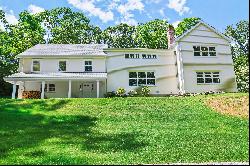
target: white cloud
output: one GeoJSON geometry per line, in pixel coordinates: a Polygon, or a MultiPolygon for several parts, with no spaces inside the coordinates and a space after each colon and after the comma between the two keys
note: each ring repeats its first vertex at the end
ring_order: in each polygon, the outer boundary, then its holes
{"type": "Polygon", "coordinates": [[[110,10],[106,12],[107,11],[104,11],[100,8],[96,7],[94,3],[96,1],[94,0],[68,0],[68,3],[74,6],[74,7],[84,11],[89,12],[89,14],[95,16],[99,17],[102,21],[103,22],[105,23],[109,21],[113,21],[114,20],[114,16],[113,12],[110,11],[110,10]]]}
{"type": "Polygon", "coordinates": [[[130,25],[136,25],[137,23],[137,22],[134,18],[134,14],[132,14],[132,11],[136,11],[135,10],[139,11],[143,11],[144,9],[144,4],[140,1],[142,0],[128,0],[127,3],[123,4],[121,4],[117,7],[117,11],[120,13],[122,18],[120,22],[129,24],[130,25]]]}
{"type": "Polygon", "coordinates": [[[44,8],[31,4],[28,6],[28,11],[32,14],[34,14],[42,12],[45,10],[44,8]]]}
{"type": "Polygon", "coordinates": [[[164,8],[161,8],[159,11],[160,15],[163,17],[165,17],[164,8]]]}
{"type": "Polygon", "coordinates": [[[174,27],[175,29],[181,21],[178,20],[178,21],[173,22],[172,24],[174,27]]]}
{"type": "Polygon", "coordinates": [[[186,4],[186,0],[169,0],[168,6],[170,9],[174,9],[177,13],[178,12],[181,17],[184,13],[188,13],[190,12],[190,8],[184,5],[186,4]]]}
{"type": "MultiPolygon", "coordinates": [[[[18,20],[14,14],[13,10],[6,11],[3,7],[0,6],[0,10],[4,10],[5,12],[5,17],[7,21],[9,24],[13,24],[14,25],[18,23],[18,20]]],[[[4,29],[4,26],[2,22],[0,22],[0,28],[3,29],[4,29]]]]}

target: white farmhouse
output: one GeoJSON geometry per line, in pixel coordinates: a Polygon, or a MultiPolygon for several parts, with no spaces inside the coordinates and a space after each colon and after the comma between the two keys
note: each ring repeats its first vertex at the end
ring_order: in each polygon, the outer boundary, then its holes
{"type": "Polygon", "coordinates": [[[225,36],[207,24],[201,21],[188,31],[174,41],[174,34],[170,27],[168,34],[169,49],[123,48],[109,48],[103,44],[39,44],[18,55],[19,61],[19,73],[14,74],[4,78],[8,82],[13,84],[13,89],[12,98],[16,97],[16,91],[18,91],[18,98],[22,98],[23,91],[41,91],[41,98],[67,98],[104,97],[105,92],[115,91],[120,87],[125,88],[127,92],[136,88],[136,87],[146,85],[151,89],[151,94],[157,95],[178,94],[211,91],[219,91],[223,84],[233,79],[233,86],[229,91],[236,92],[237,90],[230,46],[230,39],[225,36]]]}

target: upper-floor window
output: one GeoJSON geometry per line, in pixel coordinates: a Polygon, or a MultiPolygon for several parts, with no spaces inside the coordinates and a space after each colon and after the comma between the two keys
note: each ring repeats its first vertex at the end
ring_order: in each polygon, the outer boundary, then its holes
{"type": "Polygon", "coordinates": [[[194,52],[194,56],[203,56],[207,57],[205,56],[209,56],[213,57],[216,56],[216,48],[211,46],[212,47],[208,46],[193,46],[194,52]]]}
{"type": "Polygon", "coordinates": [[[157,56],[154,54],[140,54],[142,55],[138,54],[125,54],[125,59],[138,59],[142,58],[143,59],[157,59],[157,56]]]}
{"type": "Polygon", "coordinates": [[[40,71],[40,61],[38,60],[33,60],[32,69],[32,70],[36,72],[36,71],[40,71]]]}
{"type": "Polygon", "coordinates": [[[129,72],[129,86],[142,86],[144,85],[151,86],[155,85],[156,82],[155,77],[155,73],[153,72],[129,72]]]}
{"type": "Polygon", "coordinates": [[[200,84],[212,84],[212,83],[216,84],[220,83],[220,73],[218,72],[196,72],[197,76],[197,83],[200,84]]]}
{"type": "Polygon", "coordinates": [[[140,55],[138,54],[125,54],[125,58],[128,59],[139,59],[140,57],[140,55]]]}
{"type": "Polygon", "coordinates": [[[66,71],[66,61],[59,61],[59,69],[57,70],[62,71],[66,71]]]}
{"type": "Polygon", "coordinates": [[[85,61],[85,72],[91,72],[92,70],[92,61],[85,61]]]}

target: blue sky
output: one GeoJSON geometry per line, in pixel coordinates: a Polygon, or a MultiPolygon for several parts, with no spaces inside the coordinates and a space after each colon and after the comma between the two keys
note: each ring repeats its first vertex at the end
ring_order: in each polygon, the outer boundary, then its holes
{"type": "Polygon", "coordinates": [[[223,32],[227,25],[234,24],[240,20],[249,19],[249,0],[0,0],[0,9],[3,9],[7,14],[7,18],[10,23],[17,23],[18,15],[22,10],[27,10],[33,13],[41,12],[45,9],[51,9],[57,7],[69,7],[73,10],[82,12],[91,19],[92,25],[97,25],[103,29],[109,26],[112,26],[124,22],[133,25],[146,22],[157,18],[160,19],[165,19],[172,23],[176,24],[184,18],[189,17],[201,17],[204,21],[218,29],[219,31],[223,32]]]}

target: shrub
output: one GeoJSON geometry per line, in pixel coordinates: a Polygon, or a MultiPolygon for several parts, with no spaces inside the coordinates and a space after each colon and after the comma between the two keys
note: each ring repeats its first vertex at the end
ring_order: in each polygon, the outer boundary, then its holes
{"type": "Polygon", "coordinates": [[[116,94],[113,90],[112,92],[108,92],[103,96],[106,98],[111,98],[116,96],[116,94]]]}
{"type": "Polygon", "coordinates": [[[138,95],[137,91],[135,90],[130,90],[128,93],[128,94],[130,97],[134,97],[138,95]]]}
{"type": "Polygon", "coordinates": [[[127,91],[123,88],[118,88],[118,90],[116,92],[116,96],[120,97],[124,97],[126,92],[127,91]]]}
{"type": "Polygon", "coordinates": [[[144,86],[144,88],[143,86],[141,92],[142,96],[149,96],[150,92],[150,90],[148,86],[144,86]]]}

